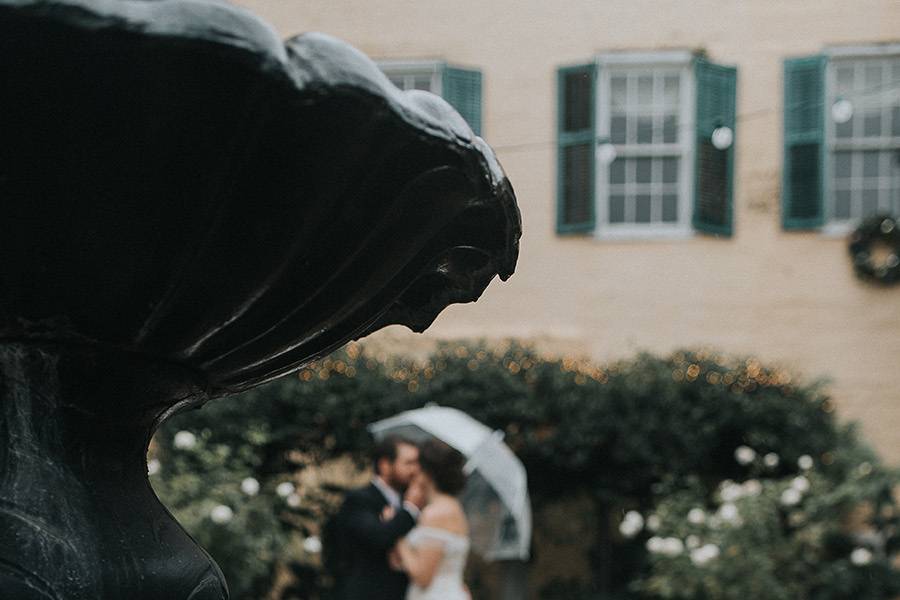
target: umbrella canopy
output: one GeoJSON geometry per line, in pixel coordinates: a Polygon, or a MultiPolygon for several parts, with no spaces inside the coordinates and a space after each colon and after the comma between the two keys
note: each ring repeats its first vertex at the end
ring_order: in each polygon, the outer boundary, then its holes
{"type": "Polygon", "coordinates": [[[369,429],[377,440],[389,435],[399,435],[420,443],[431,437],[441,440],[462,453],[468,459],[465,468],[468,479],[460,498],[470,523],[472,549],[489,560],[528,559],[532,526],[530,501],[527,490],[527,474],[521,462],[504,442],[502,432],[492,430],[463,412],[453,408],[430,405],[421,409],[411,410],[369,425],[369,429]]]}

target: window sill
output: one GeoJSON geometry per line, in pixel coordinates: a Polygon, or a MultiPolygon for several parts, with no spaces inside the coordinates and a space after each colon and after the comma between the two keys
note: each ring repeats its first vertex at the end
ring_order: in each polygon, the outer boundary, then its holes
{"type": "Polygon", "coordinates": [[[598,241],[666,241],[687,240],[695,237],[694,229],[681,227],[675,228],[655,228],[629,227],[608,227],[598,228],[593,235],[594,239],[598,241]]]}
{"type": "Polygon", "coordinates": [[[846,237],[851,234],[858,225],[858,223],[852,222],[837,222],[833,223],[827,223],[820,228],[819,232],[822,237],[829,238],[841,238],[846,237]]]}

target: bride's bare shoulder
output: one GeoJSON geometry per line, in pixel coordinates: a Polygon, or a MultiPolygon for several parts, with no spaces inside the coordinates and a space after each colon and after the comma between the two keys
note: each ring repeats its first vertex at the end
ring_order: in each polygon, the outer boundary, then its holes
{"type": "Polygon", "coordinates": [[[428,505],[423,509],[419,523],[423,525],[444,529],[456,533],[465,533],[467,528],[465,516],[461,505],[458,500],[451,498],[443,498],[428,505]]]}

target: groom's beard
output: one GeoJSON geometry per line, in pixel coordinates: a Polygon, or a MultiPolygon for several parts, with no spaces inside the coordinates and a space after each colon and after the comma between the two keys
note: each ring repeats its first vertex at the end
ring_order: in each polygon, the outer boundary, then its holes
{"type": "Polygon", "coordinates": [[[402,497],[406,492],[409,486],[409,483],[404,483],[392,478],[386,483],[392,488],[402,497]]]}

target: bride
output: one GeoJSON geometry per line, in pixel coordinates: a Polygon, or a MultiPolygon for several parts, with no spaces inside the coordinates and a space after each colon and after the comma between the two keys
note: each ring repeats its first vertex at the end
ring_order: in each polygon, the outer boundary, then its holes
{"type": "Polygon", "coordinates": [[[416,527],[395,547],[392,557],[393,564],[406,572],[411,580],[405,600],[470,600],[471,596],[463,581],[463,574],[469,549],[469,534],[467,520],[457,496],[464,486],[466,479],[463,470],[465,459],[460,453],[443,442],[432,440],[422,446],[419,457],[420,473],[413,485],[421,485],[427,500],[416,527]]]}

